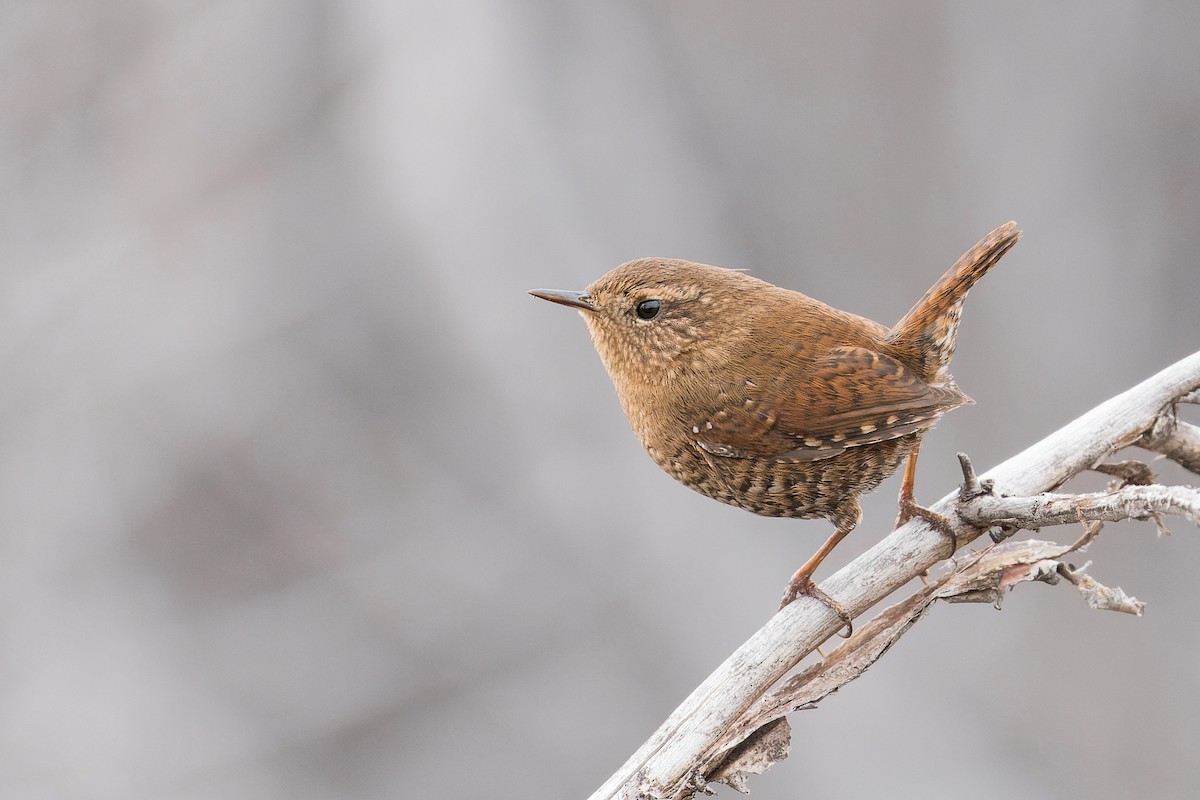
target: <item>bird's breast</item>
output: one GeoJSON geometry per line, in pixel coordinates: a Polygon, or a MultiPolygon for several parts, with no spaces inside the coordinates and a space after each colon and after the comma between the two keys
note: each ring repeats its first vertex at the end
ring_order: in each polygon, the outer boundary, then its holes
{"type": "Polygon", "coordinates": [[[682,484],[708,497],[764,516],[802,518],[829,517],[837,513],[846,500],[872,490],[893,473],[920,438],[919,433],[855,448],[821,460],[800,461],[744,454],[732,456],[720,455],[700,446],[704,429],[693,426],[659,431],[640,438],[648,454],[662,469],[682,484]]]}

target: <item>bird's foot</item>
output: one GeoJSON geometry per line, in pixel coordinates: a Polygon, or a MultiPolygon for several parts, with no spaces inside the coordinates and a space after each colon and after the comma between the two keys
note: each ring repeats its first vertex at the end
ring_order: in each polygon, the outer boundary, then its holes
{"type": "Polygon", "coordinates": [[[802,574],[802,569],[789,581],[780,604],[780,609],[784,608],[801,596],[810,596],[827,606],[831,610],[845,623],[844,632],[839,631],[839,635],[843,638],[849,638],[853,632],[853,626],[852,619],[842,604],[821,590],[811,579],[810,575],[802,574]]]}
{"type": "Polygon", "coordinates": [[[901,498],[899,514],[896,521],[897,529],[915,517],[919,517],[948,538],[951,546],[951,550],[947,557],[952,557],[957,552],[959,544],[957,535],[949,521],[946,517],[916,504],[912,499],[901,498]]]}

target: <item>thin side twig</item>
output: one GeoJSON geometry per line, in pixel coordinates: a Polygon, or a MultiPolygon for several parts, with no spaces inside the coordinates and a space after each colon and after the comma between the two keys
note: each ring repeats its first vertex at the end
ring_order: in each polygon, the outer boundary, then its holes
{"type": "Polygon", "coordinates": [[[1200,474],[1200,427],[1177,419],[1173,408],[1159,416],[1151,430],[1145,434],[1138,443],[1139,446],[1169,458],[1192,472],[1200,474]]]}
{"type": "Polygon", "coordinates": [[[1154,514],[1177,514],[1200,526],[1200,490],[1191,487],[1150,484],[1125,486],[1117,490],[1075,495],[1049,493],[1026,497],[1005,497],[993,495],[982,495],[960,505],[956,513],[970,525],[982,527],[1001,525],[1030,530],[1072,522],[1081,519],[1092,521],[1118,521],[1128,519],[1144,519],[1154,514]]]}

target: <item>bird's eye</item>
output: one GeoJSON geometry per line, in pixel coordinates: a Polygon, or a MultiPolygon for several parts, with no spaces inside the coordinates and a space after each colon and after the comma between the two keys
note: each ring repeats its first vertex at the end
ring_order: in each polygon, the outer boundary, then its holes
{"type": "Polygon", "coordinates": [[[658,299],[647,299],[638,303],[636,307],[636,313],[638,317],[643,320],[650,320],[654,318],[660,313],[661,303],[658,299]]]}

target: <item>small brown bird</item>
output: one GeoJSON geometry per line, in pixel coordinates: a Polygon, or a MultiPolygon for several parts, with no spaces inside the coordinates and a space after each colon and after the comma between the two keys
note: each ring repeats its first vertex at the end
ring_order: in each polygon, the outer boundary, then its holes
{"type": "Polygon", "coordinates": [[[824,558],[861,520],[858,496],[875,488],[908,458],[901,489],[899,524],[918,514],[949,530],[940,518],[915,504],[912,491],[921,436],[945,413],[970,401],[948,374],[963,302],[970,288],[1017,242],[1020,233],[1010,221],[973,246],[892,329],[737,271],[673,259],[647,258],[621,264],[581,292],[535,289],[534,296],[579,309],[636,435],[655,462],[679,482],[711,498],[766,516],[828,519],[837,530],[789,582],[782,606],[801,594],[813,594],[846,618],[841,606],[816,589],[810,578],[824,558]]]}

